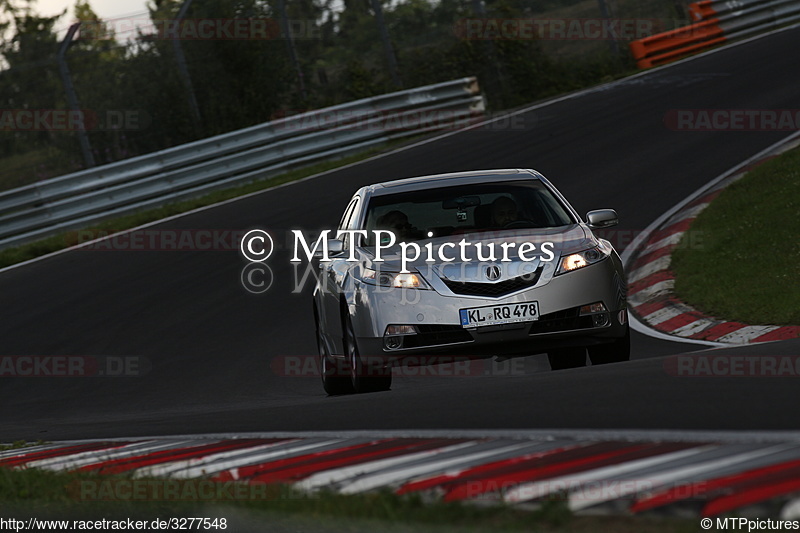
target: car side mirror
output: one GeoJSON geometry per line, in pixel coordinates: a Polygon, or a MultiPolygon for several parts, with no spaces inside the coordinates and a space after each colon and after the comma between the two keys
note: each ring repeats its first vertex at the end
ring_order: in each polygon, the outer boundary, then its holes
{"type": "Polygon", "coordinates": [[[339,239],[330,239],[327,243],[329,253],[334,255],[342,253],[344,250],[344,245],[343,240],[339,239]]]}
{"type": "MultiPolygon", "coordinates": [[[[336,255],[341,254],[344,250],[344,244],[342,240],[338,239],[329,239],[324,243],[327,248],[328,255],[336,255]]],[[[318,247],[314,252],[313,256],[316,258],[320,258],[324,256],[323,252],[324,248],[318,247]]]]}
{"type": "Polygon", "coordinates": [[[615,210],[611,209],[601,209],[588,212],[586,217],[588,224],[591,229],[602,229],[611,227],[618,224],[618,216],[615,210]]]}

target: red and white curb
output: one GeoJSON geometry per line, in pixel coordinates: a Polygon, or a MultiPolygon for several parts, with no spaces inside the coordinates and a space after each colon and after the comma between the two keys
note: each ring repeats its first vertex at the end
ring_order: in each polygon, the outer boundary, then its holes
{"type": "Polygon", "coordinates": [[[765,150],[714,180],[653,223],[623,254],[628,278],[628,303],[633,316],[638,323],[631,321],[634,326],[642,325],[661,334],[686,340],[715,345],[745,344],[789,339],[800,337],[800,326],[750,325],[709,316],[678,300],[673,294],[674,274],[670,269],[671,255],[694,220],[729,184],[741,178],[747,171],[776,156],[800,145],[800,134],[796,133],[765,150]]]}
{"type": "Polygon", "coordinates": [[[419,493],[429,500],[496,503],[529,508],[553,498],[563,499],[572,511],[584,514],[645,513],[715,516],[731,513],[785,519],[800,519],[800,439],[796,437],[747,441],[680,438],[669,440],[594,439],[578,437],[448,436],[430,432],[426,434],[373,437],[357,434],[273,435],[233,438],[225,436],[137,438],[121,440],[63,442],[0,452],[0,468],[122,474],[131,484],[139,479],[198,480],[255,487],[271,484],[289,484],[303,491],[334,490],[347,495],[387,489],[399,494],[419,493]]]}

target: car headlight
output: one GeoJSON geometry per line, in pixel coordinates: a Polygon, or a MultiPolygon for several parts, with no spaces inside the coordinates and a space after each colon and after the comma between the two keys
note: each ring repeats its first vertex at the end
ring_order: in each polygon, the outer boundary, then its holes
{"type": "Polygon", "coordinates": [[[386,272],[363,267],[360,276],[361,280],[369,284],[387,287],[402,288],[427,289],[432,289],[423,278],[418,274],[412,273],[386,272]]]}
{"type": "Polygon", "coordinates": [[[601,261],[608,257],[612,251],[610,244],[603,240],[600,240],[597,246],[577,253],[561,256],[556,274],[561,274],[579,269],[601,261]]]}

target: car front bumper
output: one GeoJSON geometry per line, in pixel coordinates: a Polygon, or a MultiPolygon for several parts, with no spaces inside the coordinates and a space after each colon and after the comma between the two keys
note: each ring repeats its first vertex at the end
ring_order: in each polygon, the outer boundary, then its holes
{"type": "Polygon", "coordinates": [[[431,355],[447,355],[473,357],[529,355],[561,348],[607,343],[624,336],[627,330],[627,305],[625,299],[625,285],[619,258],[614,254],[605,261],[554,277],[547,283],[503,298],[476,298],[441,294],[433,290],[399,289],[375,290],[374,286],[358,283],[350,309],[361,355],[400,361],[410,356],[431,355]],[[538,301],[539,317],[537,321],[473,328],[462,328],[458,310],[474,307],[520,303],[538,301]],[[388,325],[413,325],[419,332],[415,335],[403,335],[401,348],[388,349],[384,334],[388,325]],[[607,323],[600,325],[593,324],[591,315],[579,316],[580,307],[601,301],[606,307],[607,323]]]}

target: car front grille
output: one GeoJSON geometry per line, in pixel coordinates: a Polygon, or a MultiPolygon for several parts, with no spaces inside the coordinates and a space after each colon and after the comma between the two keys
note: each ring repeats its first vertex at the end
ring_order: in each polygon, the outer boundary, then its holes
{"type": "Polygon", "coordinates": [[[468,342],[473,340],[469,332],[459,325],[431,325],[415,325],[419,333],[416,335],[410,335],[404,336],[403,344],[403,348],[414,348],[468,342]]]}
{"type": "Polygon", "coordinates": [[[441,278],[445,285],[455,294],[463,295],[489,297],[501,297],[517,291],[535,286],[539,279],[543,270],[542,265],[534,271],[534,272],[499,282],[495,283],[471,282],[465,282],[450,280],[445,278],[441,278]]]}
{"type": "Polygon", "coordinates": [[[593,328],[592,317],[588,315],[584,316],[580,316],[580,307],[575,307],[569,309],[541,315],[537,321],[533,322],[529,331],[530,335],[582,329],[593,328]]]}

